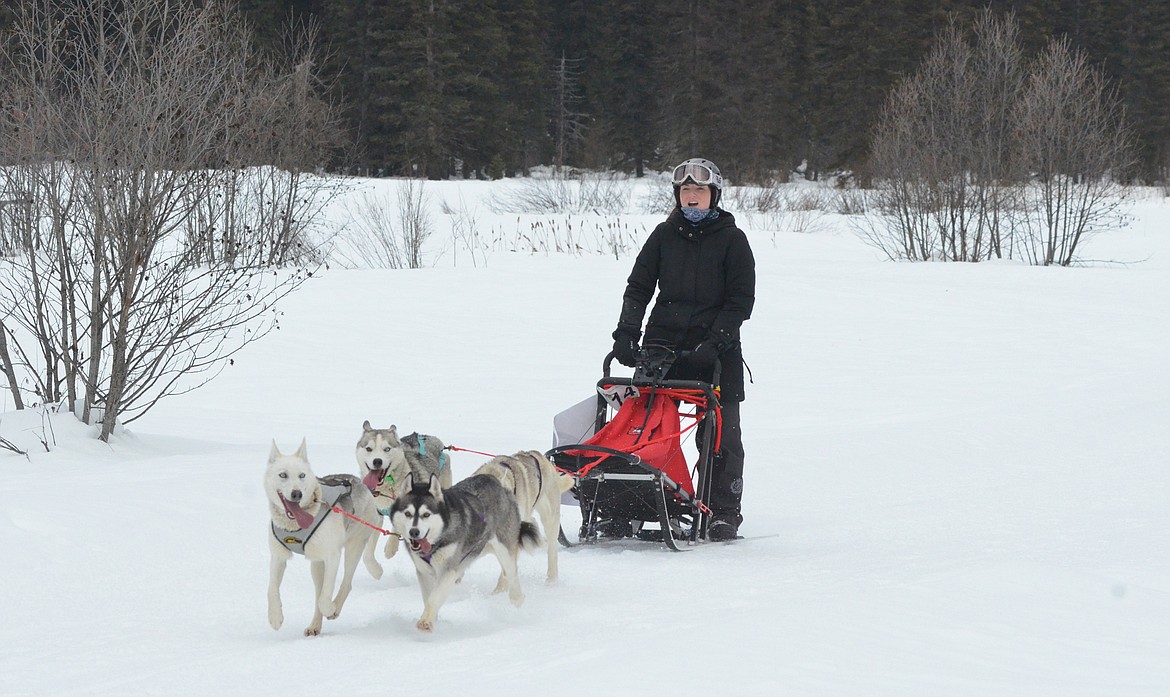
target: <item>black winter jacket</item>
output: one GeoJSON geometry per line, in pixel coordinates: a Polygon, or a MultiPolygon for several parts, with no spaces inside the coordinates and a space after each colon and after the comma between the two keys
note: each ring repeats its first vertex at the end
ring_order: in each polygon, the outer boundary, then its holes
{"type": "MultiPolygon", "coordinates": [[[[744,396],[742,352],[740,346],[740,325],[750,317],[755,298],[755,262],[746,234],[737,227],[733,215],[721,210],[717,219],[691,224],[677,207],[665,221],[656,227],[639,253],[627,284],[618,329],[638,338],[647,307],[657,286],[659,293],[646,326],[644,343],[665,343],[680,351],[691,350],[707,338],[716,341],[721,349],[722,376],[720,381],[723,400],[741,401],[744,396]]],[[[682,379],[710,379],[710,375],[697,375],[681,364],[670,376],[682,379]]]]}

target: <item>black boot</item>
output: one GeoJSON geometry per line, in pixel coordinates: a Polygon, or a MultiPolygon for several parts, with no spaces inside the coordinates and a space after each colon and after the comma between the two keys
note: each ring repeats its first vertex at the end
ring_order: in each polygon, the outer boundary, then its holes
{"type": "Polygon", "coordinates": [[[742,520],[742,516],[737,512],[732,511],[723,513],[716,513],[712,518],[708,525],[707,532],[707,539],[711,541],[728,541],[738,539],[738,528],[742,520]]]}

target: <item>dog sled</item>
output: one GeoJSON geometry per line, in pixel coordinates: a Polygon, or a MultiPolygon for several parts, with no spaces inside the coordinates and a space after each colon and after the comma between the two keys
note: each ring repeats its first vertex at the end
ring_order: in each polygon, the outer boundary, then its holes
{"type": "MultiPolygon", "coordinates": [[[[554,418],[555,446],[545,454],[560,469],[573,475],[576,485],[570,490],[580,507],[582,521],[577,540],[584,545],[602,540],[627,538],[662,542],[675,551],[684,551],[687,546],[705,538],[710,511],[705,502],[711,483],[711,464],[719,445],[721,427],[718,388],[719,365],[714,366],[714,383],[664,378],[675,361],[687,360],[689,352],[677,353],[666,347],[650,346],[639,351],[633,377],[611,377],[612,352],[603,360],[603,377],[597,382],[597,399],[590,398],[554,418]],[[697,459],[690,465],[683,453],[683,436],[693,431],[699,445],[697,459]]],[[[562,532],[561,544],[572,546],[562,532]]]]}

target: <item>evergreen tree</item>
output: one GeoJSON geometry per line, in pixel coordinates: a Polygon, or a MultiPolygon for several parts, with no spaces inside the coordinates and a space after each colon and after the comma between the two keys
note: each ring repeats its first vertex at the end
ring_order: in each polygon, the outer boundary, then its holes
{"type": "MultiPolygon", "coordinates": [[[[730,55],[742,38],[724,30],[723,15],[725,8],[700,0],[661,2],[658,9],[661,48],[651,62],[660,78],[657,82],[663,135],[660,149],[665,162],[674,163],[688,157],[703,156],[718,162],[730,163],[722,138],[728,131],[727,113],[734,107],[727,90],[728,68],[730,55]]],[[[734,171],[729,169],[724,173],[734,176],[734,171]]]]}
{"type": "Polygon", "coordinates": [[[365,175],[386,173],[388,165],[386,128],[373,109],[374,96],[384,88],[377,80],[381,74],[376,71],[380,43],[386,40],[386,27],[392,8],[392,0],[315,0],[309,11],[321,23],[324,43],[325,73],[334,77],[334,98],[343,104],[349,132],[355,150],[347,161],[336,163],[338,167],[365,175]]]}
{"type": "Polygon", "coordinates": [[[468,107],[465,96],[454,94],[451,71],[459,56],[459,44],[451,33],[454,5],[446,0],[399,0],[383,20],[384,32],[380,32],[370,79],[380,88],[369,96],[374,111],[371,120],[377,123],[377,135],[371,138],[371,146],[385,158],[389,173],[434,178],[449,177],[454,171],[454,140],[458,135],[451,125],[464,119],[468,107]]]}
{"type": "Polygon", "coordinates": [[[1170,4],[1137,2],[1133,0],[1124,0],[1108,5],[1118,13],[1112,23],[1108,43],[1114,50],[1105,56],[1106,69],[1119,82],[1130,125],[1136,134],[1139,145],[1139,175],[1148,180],[1170,181],[1170,4]]]}
{"type": "MultiPolygon", "coordinates": [[[[480,176],[519,172],[554,159],[550,109],[555,91],[552,67],[562,55],[580,66],[582,137],[568,154],[569,164],[634,171],[667,167],[686,156],[705,155],[720,163],[731,180],[763,180],[807,160],[809,176],[824,170],[857,168],[864,165],[878,105],[899,78],[921,64],[931,40],[954,14],[965,26],[981,11],[1014,12],[1025,53],[1035,54],[1053,38],[1065,37],[1118,85],[1141,149],[1141,176],[1153,179],[1170,161],[1170,3],[1127,0],[745,0],[733,4],[675,0],[239,0],[260,41],[275,45],[288,18],[318,18],[324,34],[325,76],[335,75],[335,97],[346,105],[347,125],[362,155],[348,154],[336,165],[370,173],[480,176]]],[[[13,12],[18,0],[0,2],[0,23],[13,12]]]]}
{"type": "Polygon", "coordinates": [[[585,109],[591,116],[585,163],[589,166],[630,171],[642,177],[647,163],[654,159],[655,146],[659,136],[656,127],[658,116],[654,92],[653,58],[656,50],[650,30],[656,17],[652,0],[599,0],[590,4],[594,10],[589,17],[586,35],[588,39],[583,86],[586,97],[592,103],[585,109]]]}
{"type": "Polygon", "coordinates": [[[505,170],[491,174],[527,173],[529,168],[547,161],[549,142],[545,128],[547,57],[541,41],[548,32],[548,23],[541,10],[543,4],[537,0],[499,0],[496,4],[496,16],[504,35],[507,49],[501,81],[499,102],[503,113],[495,129],[501,140],[497,155],[505,170]]]}

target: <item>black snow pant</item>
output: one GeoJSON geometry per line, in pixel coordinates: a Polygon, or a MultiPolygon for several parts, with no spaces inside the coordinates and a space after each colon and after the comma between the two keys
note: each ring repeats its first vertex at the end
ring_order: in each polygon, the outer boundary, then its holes
{"type": "MultiPolygon", "coordinates": [[[[744,452],[740,419],[740,401],[729,401],[722,404],[722,430],[720,450],[714,454],[712,465],[711,490],[708,495],[707,504],[716,518],[723,518],[737,526],[742,522],[741,503],[743,476],[744,452]]],[[[696,445],[700,450],[704,447],[701,429],[696,434],[696,445]]]]}

